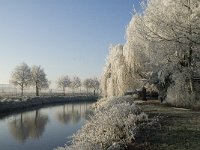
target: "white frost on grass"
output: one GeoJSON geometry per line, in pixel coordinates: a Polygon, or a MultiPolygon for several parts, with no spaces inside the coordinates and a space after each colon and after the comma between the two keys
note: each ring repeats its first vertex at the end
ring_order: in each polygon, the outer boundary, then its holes
{"type": "Polygon", "coordinates": [[[148,121],[148,116],[144,113],[135,105],[130,97],[118,97],[120,98],[102,99],[96,103],[94,110],[94,116],[92,116],[90,120],[86,122],[85,126],[80,130],[73,137],[73,141],[71,146],[68,146],[57,148],[57,150],[76,150],[78,149],[83,150],[106,149],[116,143],[130,143],[134,141],[140,124],[148,121]]]}
{"type": "Polygon", "coordinates": [[[97,110],[107,108],[111,106],[116,104],[120,104],[126,102],[131,104],[134,103],[134,99],[130,96],[125,96],[121,97],[112,97],[108,99],[109,98],[103,98],[99,100],[94,104],[92,106],[93,110],[94,108],[96,112],[97,110]]]}

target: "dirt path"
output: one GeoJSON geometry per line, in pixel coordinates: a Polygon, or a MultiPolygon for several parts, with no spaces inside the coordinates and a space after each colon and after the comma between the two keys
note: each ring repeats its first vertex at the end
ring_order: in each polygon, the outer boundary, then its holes
{"type": "Polygon", "coordinates": [[[148,143],[148,147],[144,149],[153,150],[200,150],[200,112],[190,111],[192,110],[170,107],[169,107],[163,104],[161,104],[157,101],[151,101],[143,102],[138,103],[145,113],[146,111],[147,115],[148,113],[150,118],[157,115],[161,116],[161,128],[156,131],[155,136],[154,136],[149,139],[148,143]]]}

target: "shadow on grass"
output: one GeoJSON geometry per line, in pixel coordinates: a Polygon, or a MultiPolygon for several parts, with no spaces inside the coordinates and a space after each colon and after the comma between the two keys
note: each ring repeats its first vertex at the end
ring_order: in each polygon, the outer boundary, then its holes
{"type": "Polygon", "coordinates": [[[200,137],[200,112],[198,112],[187,110],[178,110],[172,107],[169,107],[165,105],[159,104],[157,103],[159,102],[149,102],[141,104],[140,105],[142,109],[142,110],[146,112],[149,116],[149,118],[151,118],[157,115],[162,116],[162,119],[160,120],[161,126],[161,128],[156,130],[153,136],[150,138],[148,140],[145,148],[142,149],[147,150],[200,150],[200,141],[199,143],[200,137]]]}
{"type": "Polygon", "coordinates": [[[161,131],[162,132],[156,134],[156,136],[152,138],[149,142],[150,142],[151,148],[149,149],[162,150],[160,149],[171,150],[176,150],[174,149],[181,150],[189,150],[187,149],[195,150],[199,150],[200,146],[199,140],[200,138],[200,131],[190,130],[184,129],[186,130],[178,129],[166,129],[165,127],[165,129],[161,131]]]}

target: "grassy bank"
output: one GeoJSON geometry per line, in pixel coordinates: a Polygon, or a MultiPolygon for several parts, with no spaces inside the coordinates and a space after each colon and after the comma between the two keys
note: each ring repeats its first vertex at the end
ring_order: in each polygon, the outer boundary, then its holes
{"type": "Polygon", "coordinates": [[[131,97],[115,97],[117,98],[106,99],[102,99],[93,105],[93,109],[94,115],[78,133],[74,135],[73,141],[71,146],[61,147],[56,150],[74,150],[78,149],[87,150],[94,150],[98,149],[109,150],[177,150],[199,150],[200,145],[199,141],[200,137],[200,112],[194,111],[187,109],[180,108],[170,107],[164,104],[160,104],[159,100],[140,101],[136,101],[131,97]]]}
{"type": "Polygon", "coordinates": [[[188,109],[177,108],[173,107],[169,107],[163,104],[161,104],[157,101],[148,101],[146,102],[138,103],[142,110],[148,114],[150,118],[154,117],[159,115],[161,117],[160,122],[162,127],[157,130],[156,129],[155,135],[150,138],[147,142],[145,150],[195,150],[199,150],[200,148],[200,141],[199,143],[200,135],[200,112],[194,111],[192,111],[188,109]]]}
{"type": "Polygon", "coordinates": [[[144,147],[137,143],[144,143],[145,139],[149,138],[152,129],[156,129],[157,125],[157,120],[153,118],[154,119],[149,119],[147,115],[135,104],[133,97],[126,96],[124,97],[120,97],[106,98],[100,99],[97,103],[93,104],[92,110],[93,114],[83,127],[73,136],[72,145],[57,148],[57,150],[79,150],[77,149],[86,150],[117,150],[138,149],[144,147]]]}

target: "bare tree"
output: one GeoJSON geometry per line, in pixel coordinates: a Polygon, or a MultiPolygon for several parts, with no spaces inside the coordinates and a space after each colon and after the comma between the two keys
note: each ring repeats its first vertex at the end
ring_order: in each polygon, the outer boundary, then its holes
{"type": "Polygon", "coordinates": [[[85,79],[83,82],[83,86],[87,89],[87,94],[89,89],[94,89],[94,96],[96,94],[95,91],[99,89],[100,83],[98,79],[96,78],[87,78],[89,79],[85,79]]]}
{"type": "Polygon", "coordinates": [[[43,68],[40,67],[42,66],[33,66],[31,69],[31,82],[34,87],[35,85],[36,91],[36,96],[39,96],[39,91],[43,88],[48,88],[49,86],[49,81],[48,81],[45,73],[43,69],[43,68]]]}
{"type": "Polygon", "coordinates": [[[19,86],[21,90],[21,96],[23,96],[24,87],[28,86],[30,82],[31,77],[30,70],[29,66],[25,63],[23,63],[21,64],[14,69],[14,71],[11,76],[11,83],[15,85],[15,86],[19,86]]]}
{"type": "Polygon", "coordinates": [[[99,90],[100,83],[98,79],[99,78],[94,77],[96,78],[89,79],[91,80],[91,86],[94,90],[94,97],[96,95],[96,91],[99,90]]]}
{"type": "Polygon", "coordinates": [[[74,94],[74,90],[80,87],[81,85],[81,81],[79,77],[75,76],[74,78],[73,76],[70,86],[72,89],[74,94]]]}
{"type": "Polygon", "coordinates": [[[90,80],[91,79],[85,79],[82,84],[86,89],[87,91],[87,95],[88,93],[89,88],[91,88],[90,81],[90,80]]]}
{"type": "Polygon", "coordinates": [[[67,76],[63,76],[59,78],[57,82],[57,86],[60,88],[62,88],[64,97],[65,95],[65,91],[66,87],[70,87],[71,82],[70,78],[66,75],[67,76]]]}

